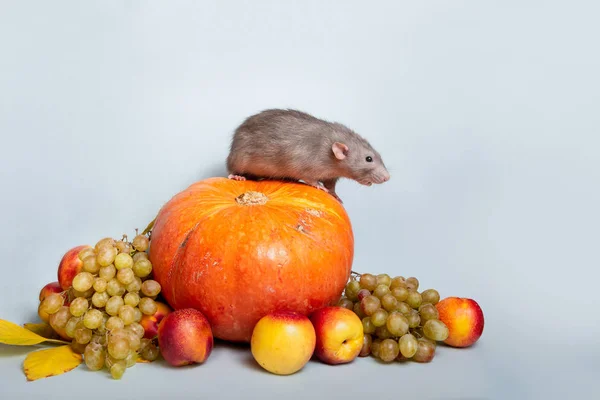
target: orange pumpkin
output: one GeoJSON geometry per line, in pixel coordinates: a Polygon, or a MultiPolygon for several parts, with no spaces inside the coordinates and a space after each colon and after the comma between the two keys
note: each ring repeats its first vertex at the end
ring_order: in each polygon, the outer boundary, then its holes
{"type": "Polygon", "coordinates": [[[283,309],[309,314],[313,311],[338,301],[350,275],[354,252],[354,238],[349,218],[343,206],[328,193],[301,183],[274,181],[237,181],[225,178],[211,178],[196,183],[176,195],[160,209],[152,228],[149,258],[153,264],[154,277],[161,285],[164,298],[175,309],[191,307],[201,311],[209,321],[215,338],[237,342],[249,342],[254,326],[264,315],[283,309]]]}

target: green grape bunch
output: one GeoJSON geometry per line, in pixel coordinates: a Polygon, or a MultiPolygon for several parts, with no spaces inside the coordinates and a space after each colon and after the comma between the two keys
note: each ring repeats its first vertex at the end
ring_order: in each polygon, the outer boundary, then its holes
{"type": "Polygon", "coordinates": [[[78,256],[82,263],[81,271],[73,278],[72,285],[67,291],[66,295],[55,293],[44,298],[40,305],[40,311],[49,315],[49,324],[56,331],[71,339],[71,346],[75,352],[82,354],[87,368],[93,371],[107,370],[113,379],[121,379],[127,368],[136,364],[139,358],[150,361],[156,360],[160,353],[156,339],[144,339],[145,330],[140,323],[144,315],[153,315],[157,310],[156,298],[161,292],[161,285],[152,278],[152,264],[148,258],[149,237],[143,234],[136,234],[132,241],[128,241],[125,235],[119,241],[109,237],[100,240],[92,247],[85,248],[79,252],[78,256]]]}
{"type": "Polygon", "coordinates": [[[441,321],[435,305],[440,301],[440,293],[434,289],[419,290],[420,281],[415,277],[391,276],[387,274],[374,275],[369,273],[357,274],[353,273],[337,305],[353,311],[362,320],[364,336],[363,347],[359,355],[363,357],[371,356],[386,363],[410,360],[422,363],[431,362],[435,355],[437,342],[446,340],[449,333],[448,327],[441,321]]]}

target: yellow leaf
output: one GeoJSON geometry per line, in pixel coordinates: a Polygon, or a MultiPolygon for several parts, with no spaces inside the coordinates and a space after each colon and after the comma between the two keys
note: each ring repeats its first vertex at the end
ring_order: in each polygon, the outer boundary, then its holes
{"type": "Polygon", "coordinates": [[[52,339],[57,337],[56,333],[48,323],[43,322],[41,323],[26,323],[23,325],[26,329],[39,335],[45,338],[52,339]]]}
{"type": "Polygon", "coordinates": [[[25,328],[11,322],[1,319],[0,320],[0,343],[24,346],[35,345],[44,342],[68,343],[62,340],[52,339],[43,337],[25,328]]]}
{"type": "Polygon", "coordinates": [[[144,235],[152,231],[153,228],[156,220],[156,218],[150,222],[142,233],[144,235]]]}
{"type": "Polygon", "coordinates": [[[58,347],[36,351],[28,354],[23,364],[24,371],[28,381],[32,381],[43,378],[59,375],[72,370],[81,364],[83,357],[79,354],[75,353],[69,345],[65,345],[58,347]]]}

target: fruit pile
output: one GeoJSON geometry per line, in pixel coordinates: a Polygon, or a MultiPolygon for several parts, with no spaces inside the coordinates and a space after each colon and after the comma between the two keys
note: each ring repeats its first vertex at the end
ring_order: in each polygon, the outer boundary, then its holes
{"type": "Polygon", "coordinates": [[[411,359],[418,362],[429,362],[434,358],[437,342],[446,340],[449,334],[449,330],[445,323],[440,320],[438,311],[435,305],[441,300],[437,290],[429,289],[419,292],[419,280],[415,277],[406,278],[399,276],[392,278],[387,274],[374,275],[369,273],[357,275],[353,275],[347,285],[338,305],[353,311],[362,321],[364,338],[360,356],[364,357],[370,355],[384,362],[400,361],[411,359]]]}
{"type": "Polygon", "coordinates": [[[289,375],[301,370],[313,357],[328,365],[349,363],[360,357],[372,357],[384,363],[410,360],[424,364],[434,359],[439,341],[453,347],[469,347],[482,335],[484,320],[480,306],[472,299],[449,297],[442,299],[436,289],[421,290],[418,278],[351,272],[354,244],[349,219],[340,205],[322,192],[304,185],[295,185],[272,182],[259,185],[269,196],[257,192],[259,183],[212,179],[194,185],[167,205],[142,234],[136,233],[132,240],[105,238],[95,244],[74,247],[64,254],[58,266],[58,281],[47,284],[40,292],[38,314],[45,324],[28,324],[24,328],[0,319],[0,343],[20,345],[60,342],[62,347],[32,353],[23,364],[28,379],[37,379],[67,372],[83,362],[91,371],[107,370],[114,379],[121,379],[126,369],[138,363],[162,359],[173,367],[204,363],[212,353],[215,338],[235,342],[247,342],[255,361],[266,370],[279,375],[289,375]],[[249,213],[246,207],[261,207],[266,201],[273,201],[268,213],[249,213]],[[218,216],[219,212],[236,223],[229,229],[218,216]],[[246,249],[239,254],[230,247],[246,249]],[[295,255],[313,254],[312,258],[295,255]]]}
{"type": "Polygon", "coordinates": [[[60,337],[71,342],[71,347],[76,353],[83,354],[85,363],[90,370],[98,371],[106,368],[114,379],[120,379],[127,368],[135,365],[139,359],[153,361],[160,355],[156,340],[148,336],[141,323],[144,316],[151,317],[157,313],[158,305],[155,300],[162,290],[160,284],[152,279],[152,264],[146,255],[150,239],[145,235],[137,234],[130,243],[125,236],[120,240],[105,237],[93,246],[79,246],[66,253],[59,266],[58,275],[59,281],[47,285],[41,290],[38,314],[42,320],[47,322],[60,337]]]}

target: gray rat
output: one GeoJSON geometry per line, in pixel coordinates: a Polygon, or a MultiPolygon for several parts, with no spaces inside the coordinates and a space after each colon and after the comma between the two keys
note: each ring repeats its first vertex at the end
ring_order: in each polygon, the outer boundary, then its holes
{"type": "Polygon", "coordinates": [[[307,184],[328,192],[341,202],[335,190],[336,184],[339,178],[348,178],[367,186],[384,183],[390,179],[390,175],[379,153],[370,145],[368,141],[346,126],[336,122],[329,122],[297,110],[287,109],[268,109],[251,116],[244,120],[234,133],[226,163],[230,179],[241,180],[273,179],[302,181],[307,184]]]}

